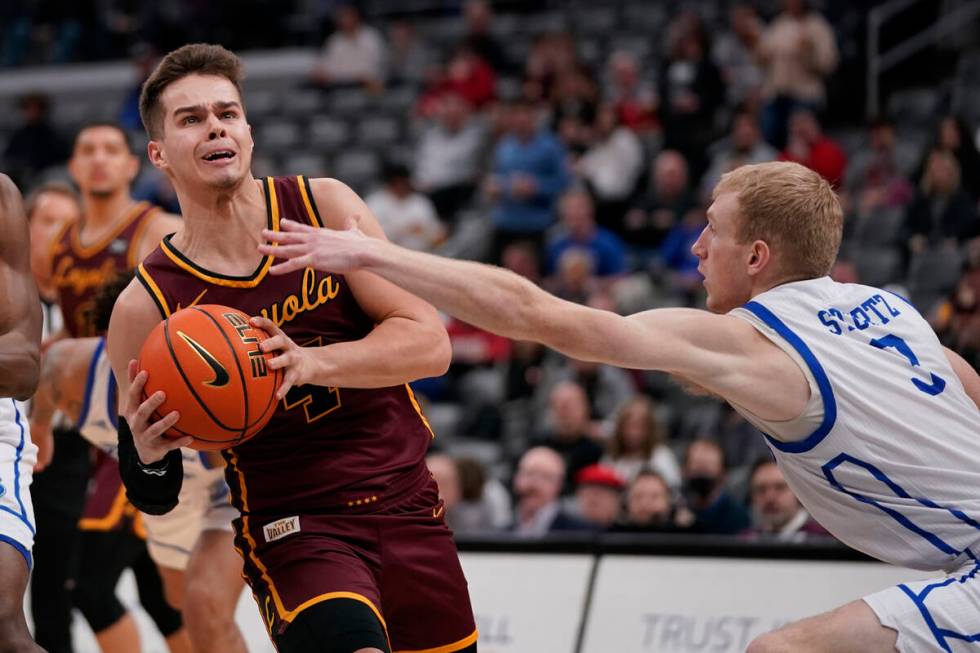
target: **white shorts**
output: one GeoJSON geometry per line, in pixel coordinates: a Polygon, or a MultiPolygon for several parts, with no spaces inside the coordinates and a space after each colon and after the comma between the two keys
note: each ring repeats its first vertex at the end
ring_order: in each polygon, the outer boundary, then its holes
{"type": "Polygon", "coordinates": [[[22,405],[9,398],[0,398],[0,542],[12,546],[20,552],[26,560],[29,569],[33,566],[32,551],[35,531],[33,507],[29,490],[32,480],[33,468],[37,458],[37,448],[31,440],[26,417],[22,405]]]}
{"type": "Polygon", "coordinates": [[[901,584],[863,598],[875,613],[882,625],[898,631],[897,650],[901,653],[945,652],[950,653],[978,653],[980,649],[980,561],[975,561],[940,580],[934,579],[901,584]]]}
{"type": "Polygon", "coordinates": [[[143,515],[147,536],[147,543],[150,556],[158,565],[182,571],[186,569],[192,549],[201,533],[206,530],[232,531],[231,521],[238,516],[238,511],[230,504],[228,487],[225,481],[223,468],[208,468],[202,464],[202,459],[192,450],[182,449],[184,469],[184,480],[179,497],[179,503],[172,511],[164,515],[143,515]]]}

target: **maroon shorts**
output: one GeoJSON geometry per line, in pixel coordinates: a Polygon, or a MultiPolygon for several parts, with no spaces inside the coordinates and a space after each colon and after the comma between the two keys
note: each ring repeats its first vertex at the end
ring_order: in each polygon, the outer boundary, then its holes
{"type": "Polygon", "coordinates": [[[476,628],[465,581],[451,533],[444,521],[444,506],[439,498],[435,481],[429,477],[419,490],[391,506],[380,505],[372,511],[355,507],[348,513],[321,515],[286,515],[279,518],[250,516],[235,519],[236,545],[243,557],[245,574],[270,633],[281,634],[301,611],[322,601],[338,598],[354,599],[367,604],[383,623],[393,651],[454,653],[476,642],[476,628]]]}

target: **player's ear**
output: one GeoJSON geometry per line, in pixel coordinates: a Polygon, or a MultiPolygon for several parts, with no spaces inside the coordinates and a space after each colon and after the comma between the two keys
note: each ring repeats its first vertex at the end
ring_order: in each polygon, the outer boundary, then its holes
{"type": "Polygon", "coordinates": [[[759,273],[769,264],[771,257],[771,252],[767,243],[762,240],[755,240],[752,244],[748,254],[747,264],[749,273],[754,275],[759,273]]]}
{"type": "Polygon", "coordinates": [[[166,160],[166,157],[161,144],[157,141],[151,139],[147,145],[147,152],[148,158],[152,165],[161,170],[166,170],[169,166],[166,160]]]}

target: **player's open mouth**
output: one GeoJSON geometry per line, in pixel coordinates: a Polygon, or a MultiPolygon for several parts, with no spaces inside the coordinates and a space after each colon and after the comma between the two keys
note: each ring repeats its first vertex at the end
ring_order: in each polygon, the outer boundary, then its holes
{"type": "Polygon", "coordinates": [[[206,154],[202,157],[205,161],[212,162],[221,160],[226,159],[231,159],[236,156],[234,152],[230,150],[220,150],[206,154]]]}

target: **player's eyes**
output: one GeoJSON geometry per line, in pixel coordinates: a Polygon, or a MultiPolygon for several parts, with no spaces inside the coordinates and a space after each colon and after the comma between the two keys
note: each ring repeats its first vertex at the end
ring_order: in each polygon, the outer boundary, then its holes
{"type": "Polygon", "coordinates": [[[232,119],[236,117],[237,115],[235,112],[231,111],[227,111],[222,114],[222,117],[232,119]]]}
{"type": "Polygon", "coordinates": [[[187,116],[182,120],[182,124],[186,125],[188,124],[192,124],[198,121],[197,117],[193,116],[187,116]]]}

